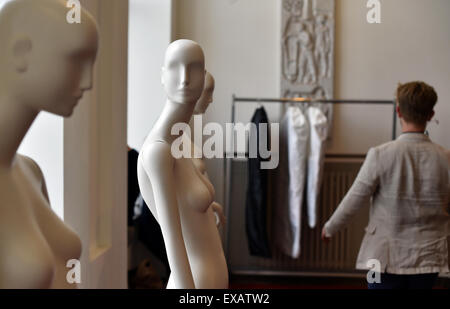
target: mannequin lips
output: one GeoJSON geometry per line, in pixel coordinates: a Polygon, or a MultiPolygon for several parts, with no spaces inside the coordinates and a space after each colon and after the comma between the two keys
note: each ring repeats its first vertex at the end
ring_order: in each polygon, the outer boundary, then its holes
{"type": "Polygon", "coordinates": [[[179,94],[185,96],[192,94],[192,90],[188,89],[181,89],[180,91],[179,89],[179,94]]]}
{"type": "Polygon", "coordinates": [[[82,95],[80,96],[73,97],[73,104],[72,102],[73,107],[77,106],[79,102],[82,98],[83,97],[82,95]]]}
{"type": "Polygon", "coordinates": [[[83,92],[79,91],[81,92],[78,92],[73,95],[74,97],[77,101],[80,100],[83,96],[83,92]]]}

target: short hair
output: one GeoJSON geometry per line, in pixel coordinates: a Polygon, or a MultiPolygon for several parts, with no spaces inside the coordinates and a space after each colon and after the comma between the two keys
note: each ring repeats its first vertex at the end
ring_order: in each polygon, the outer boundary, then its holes
{"type": "Polygon", "coordinates": [[[416,81],[398,85],[396,96],[400,111],[405,121],[422,125],[426,124],[433,112],[434,107],[438,100],[438,96],[433,87],[421,81],[416,81]]]}

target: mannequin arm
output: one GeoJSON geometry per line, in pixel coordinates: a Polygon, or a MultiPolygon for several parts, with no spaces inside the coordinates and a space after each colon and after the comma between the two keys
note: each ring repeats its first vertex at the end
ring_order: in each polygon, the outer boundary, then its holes
{"type": "Polygon", "coordinates": [[[176,191],[176,186],[173,173],[175,160],[172,156],[169,144],[157,142],[148,146],[143,155],[143,164],[152,184],[152,188],[154,193],[155,203],[158,218],[161,228],[166,248],[169,264],[172,271],[172,277],[176,288],[189,289],[195,288],[192,274],[182,233],[176,191]]]}
{"type": "Polygon", "coordinates": [[[224,214],[223,207],[219,204],[217,202],[213,202],[211,206],[213,210],[215,213],[217,219],[216,222],[217,227],[224,227],[226,224],[226,218],[224,214]]]}

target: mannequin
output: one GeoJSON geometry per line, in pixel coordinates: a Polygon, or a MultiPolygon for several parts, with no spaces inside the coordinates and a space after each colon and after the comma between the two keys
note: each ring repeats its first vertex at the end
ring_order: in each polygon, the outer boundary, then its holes
{"type": "Polygon", "coordinates": [[[45,111],[62,116],[70,116],[83,93],[92,87],[92,69],[96,57],[98,40],[97,26],[93,18],[87,12],[82,11],[82,24],[68,24],[66,20],[67,9],[63,0],[14,0],[6,4],[0,12],[0,93],[0,288],[77,288],[67,282],[66,277],[68,270],[66,263],[72,259],[79,259],[81,252],[81,242],[77,235],[59,219],[51,209],[43,175],[38,165],[31,159],[20,155],[16,152],[22,140],[40,111],[45,111]]]}
{"type": "MultiPolygon", "coordinates": [[[[203,115],[213,101],[213,95],[215,87],[215,81],[213,76],[208,72],[206,72],[205,77],[205,81],[204,88],[202,94],[200,98],[197,102],[194,109],[194,115],[203,115]]],[[[194,154],[199,151],[194,150],[199,147],[194,143],[193,139],[186,134],[184,134],[184,137],[188,138],[191,145],[192,160],[197,169],[209,180],[206,170],[206,166],[203,160],[194,157],[194,154]]],[[[218,227],[222,226],[222,227],[226,224],[226,220],[222,206],[216,202],[212,202],[211,206],[216,217],[216,224],[218,227]]]]}
{"type": "Polygon", "coordinates": [[[144,143],[138,161],[138,176],[141,193],[161,227],[166,247],[171,273],[167,288],[228,288],[228,272],[220,238],[215,222],[212,206],[215,192],[213,186],[190,158],[174,159],[171,152],[171,145],[179,136],[170,134],[172,127],[177,123],[188,123],[193,114],[195,106],[203,91],[205,79],[205,66],[204,53],[198,44],[189,40],[179,40],[171,43],[166,52],[162,74],[162,83],[168,98],[164,110],[144,143]]]}

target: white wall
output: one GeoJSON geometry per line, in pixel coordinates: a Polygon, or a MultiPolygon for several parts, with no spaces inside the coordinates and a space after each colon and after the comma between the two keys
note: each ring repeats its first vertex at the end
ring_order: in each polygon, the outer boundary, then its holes
{"type": "MultiPolygon", "coordinates": [[[[206,67],[216,79],[216,88],[214,96],[214,102],[208,110],[204,122],[211,121],[217,122],[223,125],[231,120],[231,101],[232,95],[245,96],[279,97],[279,67],[280,51],[279,47],[280,37],[281,8],[279,0],[176,0],[177,25],[175,29],[177,39],[185,38],[195,40],[203,47],[206,58],[206,67]]],[[[207,160],[208,171],[216,190],[218,202],[222,202],[223,190],[223,161],[219,159],[207,160]]],[[[247,123],[253,115],[255,104],[237,109],[238,121],[247,123]]],[[[277,119],[279,114],[279,106],[268,106],[268,111],[272,119],[277,119]]]]}
{"type": "Polygon", "coordinates": [[[161,69],[164,57],[165,50],[171,41],[172,31],[172,1],[166,0],[131,0],[129,10],[129,66],[128,73],[129,77],[128,100],[128,142],[129,146],[136,149],[140,149],[144,140],[161,112],[165,102],[166,98],[161,85],[161,69]]]}
{"type": "MultiPolygon", "coordinates": [[[[447,15],[450,10],[450,0],[425,1],[421,0],[382,0],[382,24],[368,24],[366,20],[367,9],[365,0],[337,0],[336,29],[336,67],[335,88],[336,98],[392,99],[398,82],[404,82],[420,79],[434,86],[439,95],[439,102],[436,109],[440,125],[432,124],[430,130],[432,139],[450,149],[450,103],[450,73],[450,42],[449,38],[450,20],[447,15]]],[[[217,79],[214,105],[208,110],[205,121],[224,123],[230,120],[231,95],[268,97],[279,96],[280,8],[281,0],[176,0],[176,37],[197,40],[206,52],[207,67],[217,79]]],[[[336,106],[334,134],[328,153],[365,153],[369,147],[391,140],[392,110],[389,106],[336,106]]],[[[223,182],[222,164],[220,160],[208,161],[208,170],[220,197],[223,182]]],[[[239,111],[238,121],[249,122],[255,106],[239,111]]],[[[271,120],[276,120],[279,115],[279,111],[270,109],[271,120]]]]}
{"type": "MultiPolygon", "coordinates": [[[[434,122],[430,126],[430,135],[432,139],[450,149],[450,106],[449,102],[450,98],[450,41],[449,37],[450,23],[448,16],[450,9],[450,1],[446,0],[425,1],[421,0],[381,0],[382,24],[368,24],[366,20],[367,8],[365,7],[366,1],[340,0],[337,2],[336,77],[336,94],[338,98],[393,98],[397,84],[415,80],[422,80],[434,86],[439,96],[439,101],[436,107],[437,118],[441,121],[438,127],[434,122]]],[[[329,151],[335,153],[365,153],[370,146],[381,143],[390,138],[390,131],[392,123],[390,108],[369,107],[339,106],[336,110],[333,145],[329,151]]]]}

